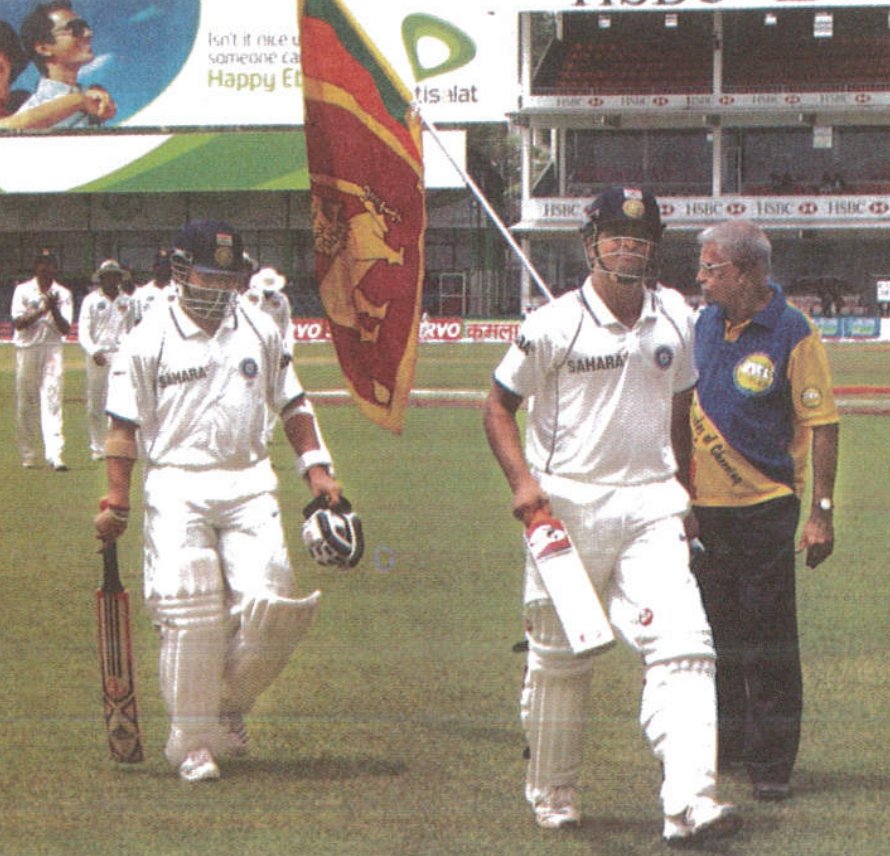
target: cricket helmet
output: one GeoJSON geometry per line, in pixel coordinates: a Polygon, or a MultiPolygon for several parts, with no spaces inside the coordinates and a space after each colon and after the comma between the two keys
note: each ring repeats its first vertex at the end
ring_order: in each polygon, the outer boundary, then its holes
{"type": "MultiPolygon", "coordinates": [[[[597,262],[607,271],[611,270],[600,253],[598,246],[601,235],[605,230],[613,237],[633,238],[636,242],[645,244],[647,257],[654,262],[654,252],[664,231],[658,201],[650,191],[636,187],[615,185],[609,187],[597,196],[585,209],[586,222],[581,228],[581,236],[588,262],[592,270],[597,262]]],[[[635,279],[640,277],[619,275],[620,278],[635,279]]]]}
{"type": "Polygon", "coordinates": [[[224,220],[193,220],[185,224],[175,239],[170,261],[174,280],[178,286],[180,302],[187,311],[199,318],[220,320],[232,311],[238,294],[247,285],[249,270],[245,265],[243,241],[239,233],[224,220]]]}

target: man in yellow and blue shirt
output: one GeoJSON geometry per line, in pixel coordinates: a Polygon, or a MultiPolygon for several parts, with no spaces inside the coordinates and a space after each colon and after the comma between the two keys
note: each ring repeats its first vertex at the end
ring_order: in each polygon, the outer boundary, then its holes
{"type": "Polygon", "coordinates": [[[786,799],[799,744],[803,696],[795,599],[795,539],[808,460],[812,452],[812,506],[796,546],[813,568],[833,552],[833,491],[837,464],[838,418],[826,353],[815,326],[798,310],[787,303],[780,287],[770,280],[771,245],[760,227],[745,221],[728,221],[701,232],[699,279],[708,305],[697,320],[695,352],[699,378],[691,410],[693,441],[692,486],[694,520],[705,550],[694,567],[713,632],[717,656],[719,756],[722,765],[744,764],[759,800],[786,799]]]}

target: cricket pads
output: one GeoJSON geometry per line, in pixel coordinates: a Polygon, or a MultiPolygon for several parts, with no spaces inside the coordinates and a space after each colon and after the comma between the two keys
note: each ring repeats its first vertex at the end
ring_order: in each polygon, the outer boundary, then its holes
{"type": "Polygon", "coordinates": [[[354,513],[348,500],[342,496],[336,506],[330,506],[326,496],[318,496],[302,510],[305,518],[302,528],[302,536],[312,558],[322,566],[346,568],[356,567],[362,556],[364,551],[364,542],[361,522],[358,516],[354,513]]]}

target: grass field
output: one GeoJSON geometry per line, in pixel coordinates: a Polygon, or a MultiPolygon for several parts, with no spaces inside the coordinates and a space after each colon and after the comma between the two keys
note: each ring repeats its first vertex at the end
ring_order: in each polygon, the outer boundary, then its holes
{"type": "MultiPolygon", "coordinates": [[[[659,772],[636,725],[641,673],[633,656],[620,648],[598,659],[584,777],[585,821],[578,831],[557,835],[537,829],[525,804],[517,696],[523,662],[510,648],[520,637],[521,548],[505,485],[487,449],[476,407],[411,407],[402,437],[386,434],[358,416],[353,406],[319,406],[320,417],[346,489],[364,516],[368,546],[361,572],[333,573],[309,564],[299,542],[299,510],[306,499],[280,439],[273,448],[282,484],[281,495],[301,592],[323,589],[322,613],[309,639],[251,716],[252,756],[224,766],[221,782],[188,787],[174,776],[161,755],[167,725],[156,681],[156,640],[141,608],[139,513],[120,546],[126,582],[134,597],[137,661],[148,760],[137,769],[117,769],[107,756],[99,696],[94,591],[101,573],[90,521],[105,479],[100,465],[89,463],[82,409],[83,364],[76,345],[66,348],[66,474],[21,470],[15,448],[12,347],[0,347],[0,478],[2,482],[2,625],[0,629],[0,854],[156,854],[160,856],[251,854],[481,854],[485,856],[660,853],[659,772]]],[[[890,725],[886,651],[890,537],[886,501],[890,479],[890,419],[876,415],[843,416],[836,554],[824,567],[799,572],[799,600],[806,687],[804,735],[792,802],[778,805],[755,804],[743,779],[725,779],[722,795],[743,805],[747,824],[738,838],[707,853],[825,856],[887,854],[890,725]]],[[[425,346],[421,352],[415,387],[484,389],[502,347],[425,346]]],[[[838,346],[831,350],[837,385],[888,383],[890,351],[880,346],[838,346]]],[[[327,346],[305,346],[296,352],[301,379],[311,390],[340,387],[339,373],[327,346]]]]}

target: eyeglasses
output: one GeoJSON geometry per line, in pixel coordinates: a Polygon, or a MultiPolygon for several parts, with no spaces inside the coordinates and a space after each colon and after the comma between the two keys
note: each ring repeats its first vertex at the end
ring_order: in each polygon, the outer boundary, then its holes
{"type": "Polygon", "coordinates": [[[709,274],[718,269],[733,264],[731,260],[718,263],[714,263],[700,262],[698,267],[700,271],[706,274],[709,274]]]}
{"type": "Polygon", "coordinates": [[[67,33],[76,38],[80,38],[92,30],[89,24],[84,18],[72,18],[62,25],[56,27],[52,30],[53,34],[60,34],[67,33]]]}

